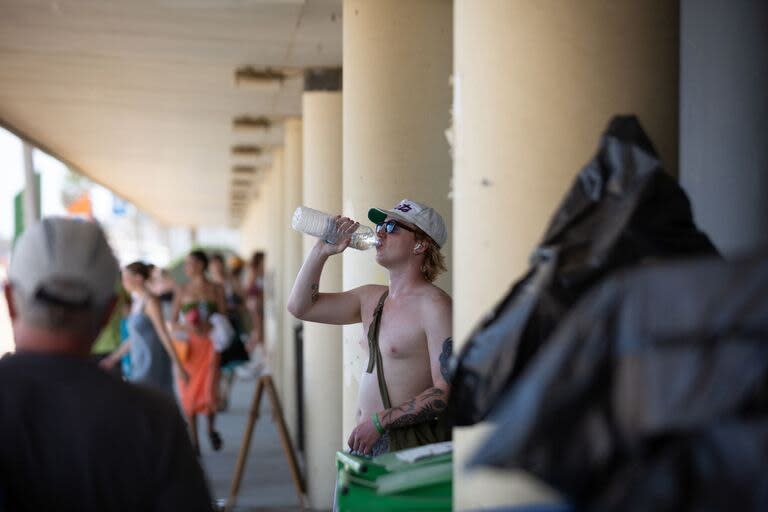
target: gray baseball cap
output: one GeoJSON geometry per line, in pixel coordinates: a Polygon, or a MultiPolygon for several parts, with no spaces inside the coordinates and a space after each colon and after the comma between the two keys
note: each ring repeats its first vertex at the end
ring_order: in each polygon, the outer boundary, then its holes
{"type": "Polygon", "coordinates": [[[15,291],[26,300],[40,298],[65,305],[80,306],[103,305],[113,296],[119,273],[119,266],[100,226],[93,221],[50,216],[26,229],[18,240],[13,251],[8,277],[15,291]]]}
{"type": "Polygon", "coordinates": [[[378,208],[371,208],[368,213],[368,219],[377,224],[384,221],[388,215],[389,216],[415,225],[419,228],[437,243],[438,247],[442,247],[445,243],[447,239],[447,230],[440,214],[432,208],[414,201],[407,199],[403,199],[395,206],[390,210],[378,208]]]}

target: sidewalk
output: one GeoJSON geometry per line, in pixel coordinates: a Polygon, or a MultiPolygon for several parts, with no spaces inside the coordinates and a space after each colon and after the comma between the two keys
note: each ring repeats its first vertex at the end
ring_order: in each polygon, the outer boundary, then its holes
{"type": "MultiPolygon", "coordinates": [[[[289,468],[271,413],[269,400],[263,398],[261,404],[261,411],[255,425],[246,466],[238,495],[236,511],[241,512],[292,512],[302,510],[292,481],[289,468]]],[[[199,418],[202,463],[208,477],[213,497],[224,501],[228,496],[245,428],[253,394],[255,390],[256,380],[243,381],[235,378],[230,400],[229,409],[217,416],[217,430],[221,433],[224,443],[222,450],[218,452],[211,450],[205,430],[203,418],[199,418]]]]}

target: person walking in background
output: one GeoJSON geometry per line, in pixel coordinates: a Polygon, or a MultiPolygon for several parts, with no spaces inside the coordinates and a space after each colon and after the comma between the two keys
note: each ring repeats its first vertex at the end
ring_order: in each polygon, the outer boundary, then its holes
{"type": "Polygon", "coordinates": [[[243,279],[243,272],[245,268],[245,264],[242,258],[236,255],[231,255],[228,261],[228,268],[229,268],[233,283],[236,288],[237,293],[243,298],[245,294],[243,279]]]}
{"type": "Polygon", "coordinates": [[[221,436],[215,429],[219,356],[216,352],[210,336],[212,326],[209,319],[213,313],[227,311],[223,287],[211,281],[205,276],[209,261],[204,251],[196,250],[189,253],[185,260],[184,270],[190,281],[179,287],[175,297],[171,315],[174,320],[173,332],[181,331],[188,344],[188,353],[183,365],[189,374],[189,382],[179,381],[178,386],[182,408],[187,418],[193,445],[199,454],[199,441],[197,431],[197,414],[206,414],[208,437],[213,449],[218,451],[222,445],[221,436]],[[178,314],[182,314],[180,322],[178,314]]]}
{"type": "Polygon", "coordinates": [[[246,296],[246,306],[251,322],[251,333],[246,348],[250,355],[250,362],[236,369],[237,374],[241,379],[253,378],[259,374],[263,368],[265,359],[264,340],[264,276],[265,254],[259,251],[253,253],[249,265],[245,288],[246,296]]]}
{"type": "Polygon", "coordinates": [[[0,494],[4,499],[0,509],[16,511],[77,511],[124,512],[157,510],[212,511],[211,499],[201,468],[195,456],[176,405],[165,393],[125,383],[100,369],[89,357],[92,345],[113,312],[119,267],[101,229],[95,222],[61,218],[48,218],[25,229],[14,249],[5,294],[13,325],[16,353],[0,359],[0,494]]]}
{"type": "Polygon", "coordinates": [[[126,352],[130,350],[131,368],[130,381],[151,386],[166,393],[170,396],[175,397],[173,382],[173,369],[177,372],[180,379],[186,381],[190,378],[182,365],[165,325],[159,299],[149,291],[148,285],[151,275],[151,266],[139,261],[126,265],[122,275],[123,287],[131,294],[131,309],[127,319],[129,337],[127,342],[122,344],[119,349],[103,360],[101,365],[107,369],[117,365],[126,352]]]}
{"type": "Polygon", "coordinates": [[[248,345],[248,350],[251,351],[255,346],[263,343],[263,336],[264,332],[263,328],[264,294],[264,252],[255,252],[252,256],[250,262],[246,282],[246,306],[251,318],[252,330],[248,345]]]}
{"type": "Polygon", "coordinates": [[[149,289],[160,301],[163,317],[166,322],[172,322],[171,315],[173,300],[178,286],[167,270],[161,267],[153,266],[151,274],[151,278],[148,284],[149,289]]]}
{"type": "MultiPolygon", "coordinates": [[[[210,259],[210,280],[223,288],[225,297],[226,311],[223,312],[238,334],[243,332],[242,317],[244,302],[242,285],[239,280],[230,269],[225,262],[223,256],[219,253],[214,253],[210,259]]],[[[239,263],[238,277],[242,272],[242,260],[235,257],[234,261],[239,263]]]]}
{"type": "MultiPolygon", "coordinates": [[[[116,286],[116,292],[117,302],[112,314],[107,324],[101,332],[95,342],[92,348],[92,357],[95,362],[100,363],[121,346],[122,339],[121,327],[125,305],[125,289],[121,286],[116,286]]],[[[115,365],[111,367],[116,377],[123,378],[123,372],[122,365],[115,365]]]]}
{"type": "Polygon", "coordinates": [[[239,256],[233,255],[228,259],[229,279],[230,287],[225,289],[228,312],[228,316],[239,337],[240,341],[244,344],[246,341],[245,336],[249,334],[246,320],[247,310],[245,305],[246,299],[246,292],[243,281],[244,262],[239,256]]]}
{"type": "MultiPolygon", "coordinates": [[[[218,410],[222,411],[228,409],[228,401],[234,375],[235,368],[250,359],[241,338],[242,330],[241,312],[243,307],[242,287],[232,274],[227,266],[223,257],[220,253],[214,253],[210,259],[210,275],[211,281],[220,285],[224,288],[226,307],[225,315],[232,328],[233,334],[226,348],[220,352],[220,359],[219,363],[220,375],[218,393],[218,410]]],[[[240,259],[240,267],[242,270],[242,263],[240,259]]]]}

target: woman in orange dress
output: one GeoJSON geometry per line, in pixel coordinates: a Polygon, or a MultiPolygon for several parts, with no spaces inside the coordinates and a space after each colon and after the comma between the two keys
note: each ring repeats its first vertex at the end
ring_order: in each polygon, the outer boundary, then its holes
{"type": "Polygon", "coordinates": [[[184,271],[190,281],[181,286],[175,296],[171,316],[174,321],[174,332],[181,332],[188,344],[188,349],[183,365],[189,376],[188,382],[177,381],[181,406],[186,416],[190,430],[190,436],[194,447],[199,453],[199,442],[197,432],[197,414],[204,414],[207,419],[207,432],[213,450],[219,450],[222,445],[222,440],[215,427],[219,357],[210,338],[211,325],[210,318],[213,313],[226,311],[226,306],[223,287],[210,281],[206,276],[208,259],[204,252],[197,250],[192,252],[185,258],[184,271]]]}

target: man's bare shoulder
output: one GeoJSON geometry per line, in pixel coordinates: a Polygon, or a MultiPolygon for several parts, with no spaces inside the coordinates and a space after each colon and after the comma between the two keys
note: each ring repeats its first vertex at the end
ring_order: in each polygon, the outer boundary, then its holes
{"type": "Polygon", "coordinates": [[[356,294],[360,302],[361,318],[364,323],[368,323],[377,304],[381,297],[388,288],[387,286],[372,284],[367,284],[351,290],[349,291],[356,294]]]}
{"type": "Polygon", "coordinates": [[[438,287],[431,284],[423,290],[422,298],[419,302],[418,307],[419,314],[424,328],[428,330],[437,325],[441,326],[446,325],[450,326],[452,322],[452,299],[450,295],[438,287]]]}
{"type": "Polygon", "coordinates": [[[423,293],[425,300],[422,301],[422,304],[425,308],[439,311],[452,308],[452,299],[450,295],[440,288],[433,284],[430,284],[424,288],[423,293]]]}
{"type": "Polygon", "coordinates": [[[387,286],[374,284],[367,284],[369,285],[364,285],[353,290],[360,298],[361,304],[365,304],[369,302],[377,302],[388,288],[387,286]]]}

